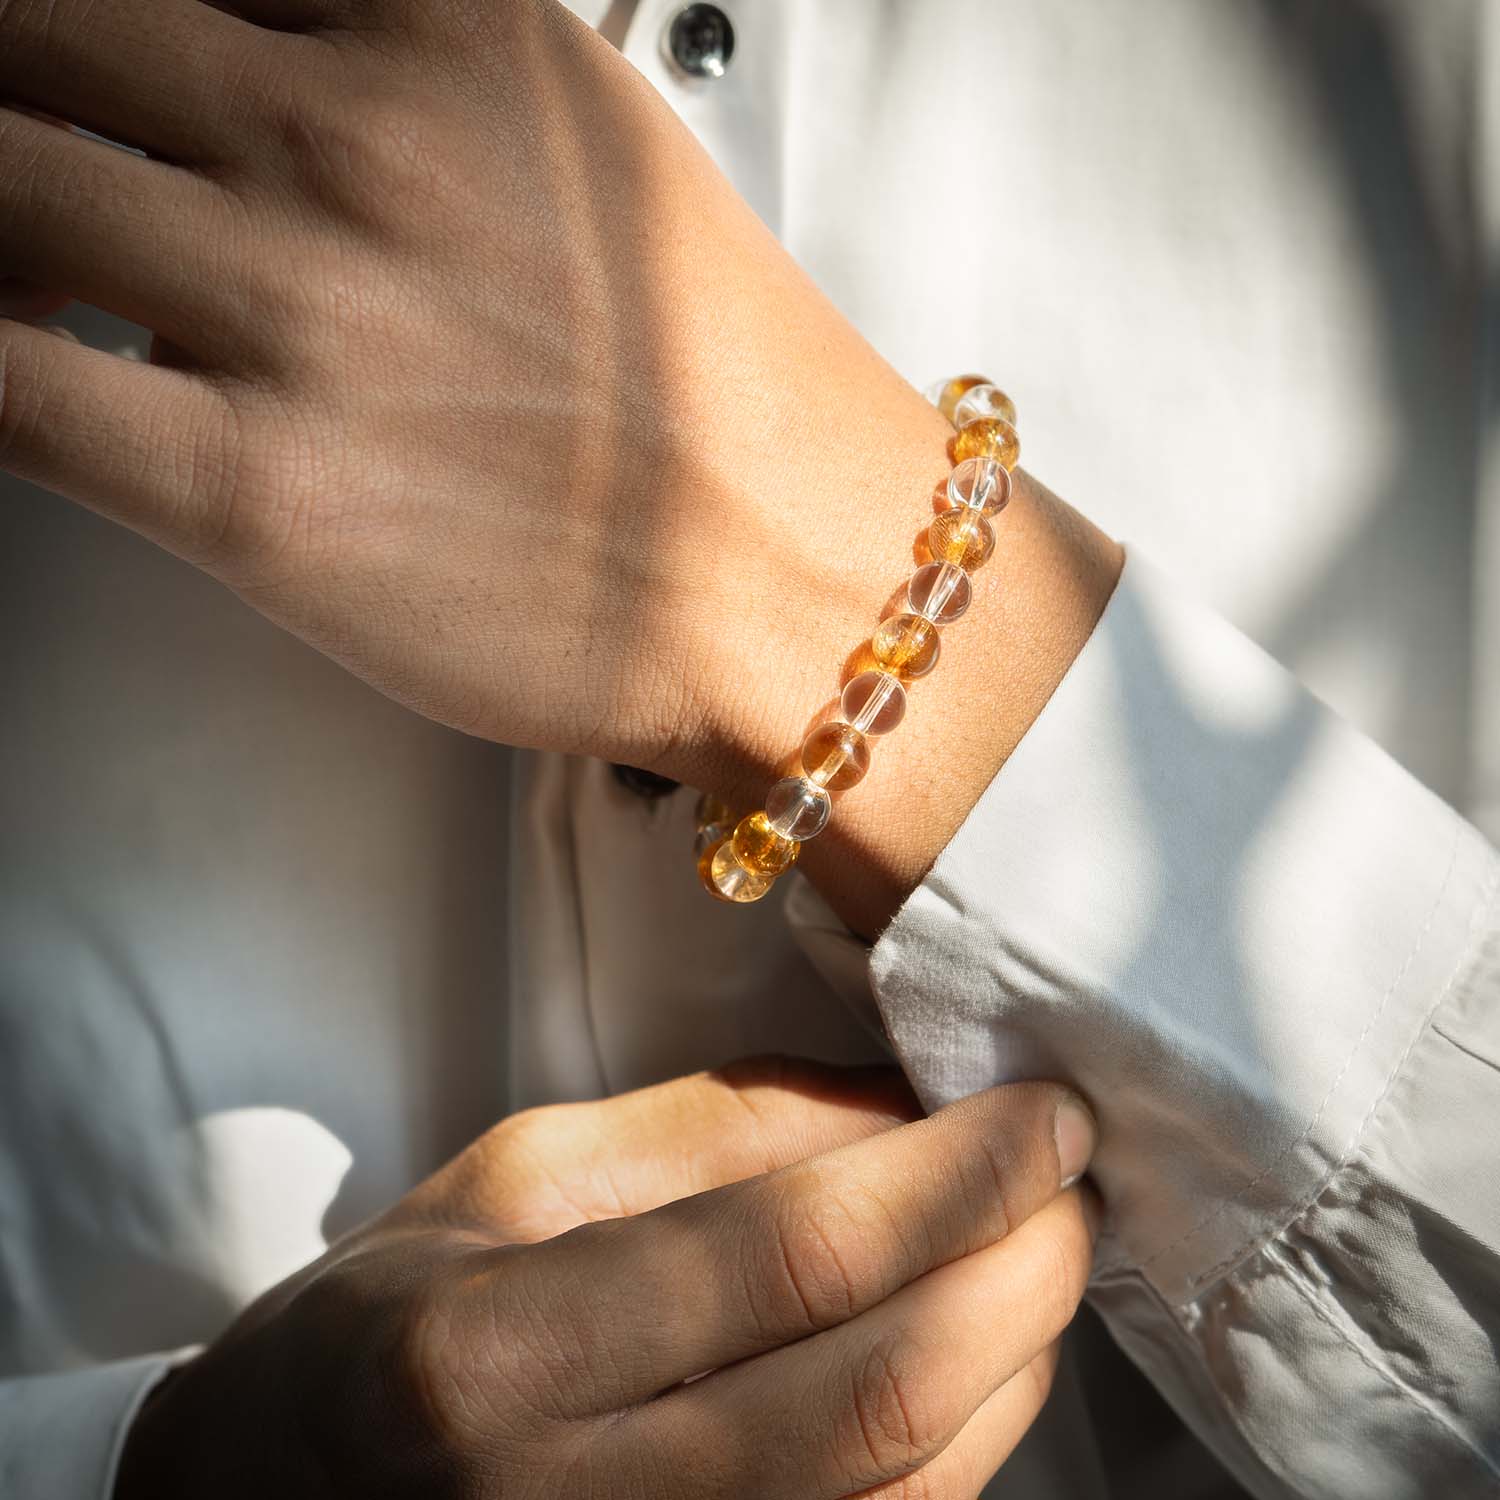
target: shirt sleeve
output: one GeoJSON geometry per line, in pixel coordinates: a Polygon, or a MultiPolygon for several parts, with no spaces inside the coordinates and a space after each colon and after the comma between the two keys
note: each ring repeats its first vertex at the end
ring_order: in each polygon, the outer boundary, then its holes
{"type": "Polygon", "coordinates": [[[102,1364],[59,1373],[0,1379],[0,1495],[7,1500],[111,1500],[124,1438],[142,1402],[168,1371],[196,1351],[185,1350],[175,1354],[156,1355],[102,1364]]]}
{"type": "Polygon", "coordinates": [[[1256,1495],[1408,1500],[1419,1495],[1500,1495],[1500,856],[1479,833],[1270,657],[1132,546],[1114,596],[1052,699],[868,956],[868,981],[894,1048],[929,1108],[995,1082],[1045,1076],[1070,1080],[1095,1104],[1103,1135],[1093,1172],[1109,1211],[1090,1294],[1121,1344],[1198,1434],[1256,1495]]]}

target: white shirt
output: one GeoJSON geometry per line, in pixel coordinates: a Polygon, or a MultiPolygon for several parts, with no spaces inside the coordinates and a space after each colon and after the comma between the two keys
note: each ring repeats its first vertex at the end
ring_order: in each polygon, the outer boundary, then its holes
{"type": "MultiPolygon", "coordinates": [[[[930,1104],[999,1079],[1050,1073],[1082,1086],[1104,1125],[1095,1173],[1111,1212],[1090,1299],[1133,1360],[1243,1487],[1262,1497],[1500,1494],[1500,909],[1500,639],[1494,349],[1479,334],[1495,311],[1498,19],[1480,0],[1318,13],[1207,0],[1049,6],[735,0],[736,52],[723,79],[690,85],[672,74],[659,42],[675,5],[641,0],[622,41],[804,266],[914,383],[970,366],[993,371],[1021,403],[1028,467],[1128,545],[1122,584],[1060,689],[871,954],[794,878],[758,908],[720,908],[693,885],[689,792],[648,808],[594,763],[512,753],[452,735],[393,707],[147,544],[11,481],[0,505],[4,671],[0,748],[0,1496],[104,1500],[119,1434],[171,1351],[208,1340],[241,1305],[519,1104],[598,1094],[758,1050],[854,1059],[893,1048],[930,1104]]],[[[1126,1379],[1084,1330],[1048,1414],[999,1482],[1023,1497],[1225,1493],[1214,1466],[1128,1467],[1096,1378],[1126,1379]]],[[[80,309],[70,323],[93,343],[140,343],[139,333],[80,309]]]]}

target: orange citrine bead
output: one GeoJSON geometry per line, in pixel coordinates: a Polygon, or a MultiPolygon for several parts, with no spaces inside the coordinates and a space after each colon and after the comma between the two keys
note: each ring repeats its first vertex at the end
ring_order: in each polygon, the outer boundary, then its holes
{"type": "Polygon", "coordinates": [[[757,810],[741,819],[732,836],[732,851],[742,866],[753,875],[773,878],[788,869],[796,861],[801,847],[797,841],[787,838],[770,827],[764,810],[757,810]]]}
{"type": "Polygon", "coordinates": [[[960,398],[969,390],[976,386],[990,383],[987,376],[976,374],[968,374],[956,377],[947,381],[940,390],[937,402],[938,408],[944,417],[951,422],[954,418],[955,407],[960,398]]]}
{"type": "Polygon", "coordinates": [[[726,825],[708,825],[700,830],[695,839],[694,852],[697,869],[701,881],[712,893],[717,894],[711,876],[712,861],[719,849],[731,835],[732,828],[726,825]]]}
{"type": "Polygon", "coordinates": [[[1020,446],[1018,434],[1012,424],[997,417],[974,419],[959,429],[955,441],[954,456],[956,464],[973,457],[993,457],[1009,471],[1014,468],[1019,458],[1020,446]]]}
{"type": "Polygon", "coordinates": [[[952,562],[971,572],[988,560],[995,547],[994,531],[984,516],[970,508],[960,506],[939,514],[932,522],[927,535],[934,560],[952,562]]]}
{"type": "Polygon", "coordinates": [[[902,613],[888,618],[879,625],[871,639],[872,653],[886,670],[904,681],[926,675],[936,664],[940,648],[939,631],[934,623],[911,613],[902,613]]]}
{"type": "Polygon", "coordinates": [[[844,791],[857,784],[867,772],[870,762],[870,750],[866,736],[846,723],[832,722],[821,725],[812,731],[804,743],[801,754],[803,772],[808,779],[830,791],[844,791]]]}

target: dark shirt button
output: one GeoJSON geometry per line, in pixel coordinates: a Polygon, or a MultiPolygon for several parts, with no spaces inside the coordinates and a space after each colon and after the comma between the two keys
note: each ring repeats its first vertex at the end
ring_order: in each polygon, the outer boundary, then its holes
{"type": "Polygon", "coordinates": [[[717,6],[710,4],[691,4],[678,11],[669,25],[666,39],[669,56],[684,75],[695,78],[721,78],[734,52],[734,31],[727,15],[717,6]]]}

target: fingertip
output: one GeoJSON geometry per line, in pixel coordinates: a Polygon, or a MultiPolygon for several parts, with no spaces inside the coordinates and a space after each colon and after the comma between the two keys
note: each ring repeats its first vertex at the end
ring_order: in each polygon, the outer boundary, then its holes
{"type": "Polygon", "coordinates": [[[1054,1137],[1058,1156],[1060,1187],[1065,1190],[1078,1182],[1092,1159],[1098,1141],[1098,1127],[1093,1113],[1079,1096],[1070,1092],[1060,1098],[1054,1118],[1054,1137]]]}

